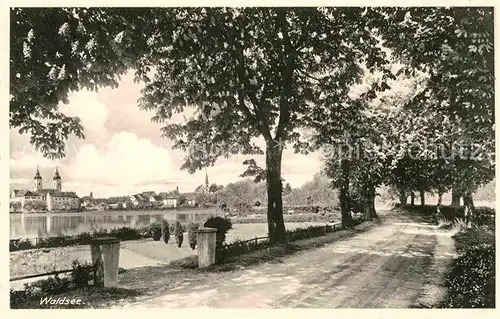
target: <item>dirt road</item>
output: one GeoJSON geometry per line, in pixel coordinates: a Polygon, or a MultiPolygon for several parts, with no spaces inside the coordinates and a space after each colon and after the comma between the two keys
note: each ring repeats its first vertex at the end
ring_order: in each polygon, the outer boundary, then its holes
{"type": "Polygon", "coordinates": [[[454,253],[451,233],[440,230],[416,217],[402,216],[386,211],[379,213],[382,221],[380,225],[356,236],[316,249],[305,251],[283,259],[283,263],[262,265],[228,273],[212,275],[203,280],[197,280],[167,292],[163,295],[117,307],[157,307],[166,308],[189,307],[233,308],[405,308],[420,304],[434,304],[445,291],[442,285],[443,274],[454,253]]]}

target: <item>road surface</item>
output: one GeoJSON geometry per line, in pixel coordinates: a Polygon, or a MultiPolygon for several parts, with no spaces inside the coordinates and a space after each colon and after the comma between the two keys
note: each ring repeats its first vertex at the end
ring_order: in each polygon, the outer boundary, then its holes
{"type": "Polygon", "coordinates": [[[449,231],[438,230],[436,226],[428,224],[418,217],[402,216],[390,211],[379,212],[382,221],[379,225],[355,236],[315,249],[304,251],[282,259],[283,263],[269,263],[233,272],[213,274],[164,291],[162,295],[116,305],[120,308],[152,307],[157,308],[206,307],[213,308],[406,308],[421,304],[429,305],[438,302],[445,291],[443,284],[443,275],[454,255],[453,241],[449,231]]]}

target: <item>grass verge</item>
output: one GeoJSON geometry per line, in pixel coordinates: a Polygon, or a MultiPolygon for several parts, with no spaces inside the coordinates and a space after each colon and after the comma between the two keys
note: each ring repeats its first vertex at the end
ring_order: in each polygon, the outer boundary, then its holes
{"type": "Polygon", "coordinates": [[[479,227],[477,228],[467,229],[458,233],[454,236],[458,257],[453,263],[451,270],[446,277],[446,284],[448,288],[448,293],[446,299],[441,306],[444,308],[495,308],[495,236],[494,232],[486,227],[479,227]]]}

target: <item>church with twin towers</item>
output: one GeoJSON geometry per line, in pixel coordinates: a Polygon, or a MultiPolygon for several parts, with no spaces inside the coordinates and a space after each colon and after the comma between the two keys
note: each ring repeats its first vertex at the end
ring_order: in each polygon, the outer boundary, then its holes
{"type": "Polygon", "coordinates": [[[11,194],[11,203],[17,203],[23,211],[46,211],[50,212],[61,211],[67,211],[78,210],[80,207],[80,200],[75,192],[67,191],[62,191],[62,180],[57,167],[52,180],[52,188],[43,188],[43,179],[37,166],[35,175],[33,179],[33,189],[13,190],[11,194]]]}

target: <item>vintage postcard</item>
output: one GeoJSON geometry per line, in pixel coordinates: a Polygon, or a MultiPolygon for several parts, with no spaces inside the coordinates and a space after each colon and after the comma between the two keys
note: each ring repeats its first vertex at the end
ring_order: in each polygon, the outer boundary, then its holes
{"type": "Polygon", "coordinates": [[[10,146],[2,165],[8,165],[9,185],[3,185],[4,236],[9,236],[8,284],[10,295],[6,306],[11,309],[142,309],[150,308],[171,309],[412,309],[417,313],[422,309],[495,308],[495,129],[494,6],[485,6],[289,6],[198,6],[186,7],[140,6],[17,6],[11,3],[4,15],[8,20],[8,108],[6,136],[10,146]]]}

